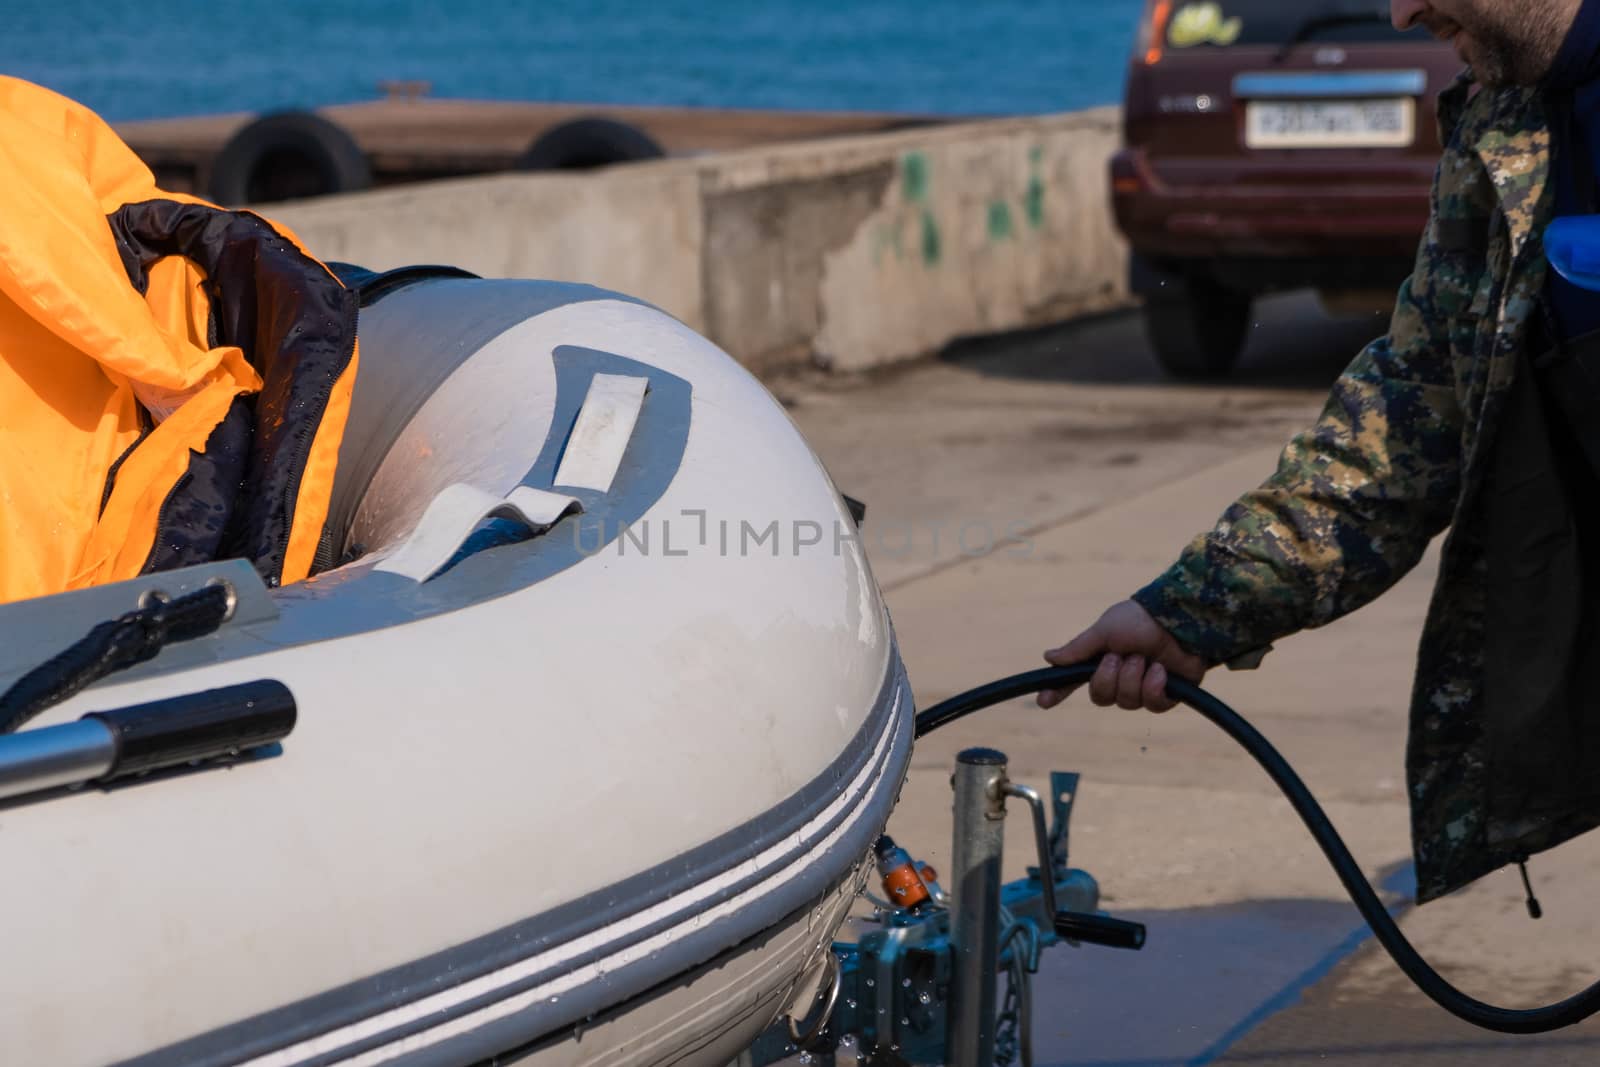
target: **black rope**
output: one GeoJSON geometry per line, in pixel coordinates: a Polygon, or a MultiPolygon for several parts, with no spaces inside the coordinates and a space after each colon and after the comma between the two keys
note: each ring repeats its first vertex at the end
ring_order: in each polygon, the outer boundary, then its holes
{"type": "MultiPolygon", "coordinates": [[[[1556,1004],[1520,1011],[1491,1005],[1464,994],[1438,974],[1406,939],[1308,788],[1280,753],[1238,713],[1196,685],[1173,677],[1166,688],[1168,696],[1192,708],[1227,733],[1252,756],[1284,794],[1316,840],[1367,924],[1398,966],[1418,988],[1448,1012],[1481,1028],[1512,1034],[1544,1033],[1573,1025],[1600,1011],[1600,981],[1556,1004]]],[[[917,738],[997,703],[1042,691],[1073,689],[1091,680],[1099,663],[1092,662],[1064,667],[1042,669],[998,681],[944,701],[917,716],[915,729],[917,738]]]]}
{"type": "Polygon", "coordinates": [[[154,598],[144,607],[99,624],[75,644],[21,677],[0,698],[0,735],[14,732],[45,710],[64,701],[104,676],[149,660],[167,644],[199,637],[215,631],[229,615],[232,592],[220,583],[174,599],[154,598]]]}

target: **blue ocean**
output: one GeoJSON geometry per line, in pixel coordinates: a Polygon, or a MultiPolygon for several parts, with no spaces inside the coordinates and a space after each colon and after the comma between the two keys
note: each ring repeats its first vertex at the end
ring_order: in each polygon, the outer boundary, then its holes
{"type": "Polygon", "coordinates": [[[375,98],[380,80],[423,80],[441,97],[663,105],[882,111],[954,115],[1022,114],[1065,110],[1116,101],[1143,0],[586,0],[371,0],[244,2],[224,0],[11,0],[0,37],[0,71],[40,83],[86,103],[113,121],[204,113],[316,106],[375,98]]]}

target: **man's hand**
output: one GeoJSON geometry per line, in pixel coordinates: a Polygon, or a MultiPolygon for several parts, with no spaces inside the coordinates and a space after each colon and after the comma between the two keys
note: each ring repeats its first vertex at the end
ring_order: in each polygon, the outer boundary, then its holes
{"type": "MultiPolygon", "coordinates": [[[[1183,650],[1165,629],[1140,605],[1131,600],[1112,605],[1095,624],[1063,647],[1046,652],[1045,659],[1057,667],[1104,657],[1089,684],[1090,696],[1096,705],[1166,712],[1177,704],[1164,693],[1170,672],[1198,684],[1207,670],[1203,660],[1183,650]]],[[[1042,691],[1037,698],[1040,707],[1051,708],[1062,702],[1072,691],[1042,691]]]]}

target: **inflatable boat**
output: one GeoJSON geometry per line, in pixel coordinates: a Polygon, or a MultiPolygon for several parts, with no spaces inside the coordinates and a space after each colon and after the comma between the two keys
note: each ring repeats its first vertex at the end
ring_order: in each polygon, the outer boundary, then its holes
{"type": "Polygon", "coordinates": [[[298,712],[292,734],[221,766],[189,766],[110,787],[53,788],[0,802],[1,1063],[50,1065],[725,1064],[824,981],[831,939],[860,885],[907,768],[914,710],[888,617],[862,550],[855,513],[777,402],[727,355],[667,314],[617,293],[559,283],[481,280],[428,269],[377,275],[341,268],[362,291],[362,359],[320,571],[310,581],[268,590],[246,562],[223,562],[0,607],[0,690],[108,618],[214,585],[227,591],[227,622],[52,707],[8,743],[83,720],[83,715],[262,681],[282,685],[298,712]]]}

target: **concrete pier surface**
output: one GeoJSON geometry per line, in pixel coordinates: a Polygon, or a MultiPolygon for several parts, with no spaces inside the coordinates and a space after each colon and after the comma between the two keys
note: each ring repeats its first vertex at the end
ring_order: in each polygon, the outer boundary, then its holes
{"type": "MultiPolygon", "coordinates": [[[[1308,296],[1266,300],[1237,378],[1225,386],[1181,387],[1164,382],[1130,313],[958,346],[943,358],[872,379],[800,378],[777,385],[843,490],[868,502],[865,544],[886,592],[921,707],[990,679],[1042,665],[1041,651],[1064,641],[1157,573],[1240,492],[1270,472],[1283,439],[1317,415],[1328,384],[1384,319],[1328,319],[1308,296]]],[[[1021,700],[924,739],[889,831],[921,859],[948,868],[952,758],[961,748],[985,744],[1009,753],[1014,778],[1044,789],[1050,769],[1081,771],[1071,860],[1100,879],[1106,909],[1150,924],[1145,952],[1051,949],[1035,987],[1036,1063],[1129,1067],[1198,1065],[1589,1064],[1600,1062],[1600,1023],[1540,1038],[1502,1038],[1454,1021],[1416,992],[1371,939],[1318,849],[1263,774],[1213,726],[1182,710],[1163,716],[1094,707],[1082,694],[1048,714],[1021,700]]],[[[1534,858],[1530,868],[1546,917],[1529,920],[1516,870],[1507,868],[1444,902],[1409,908],[1409,828],[1403,769],[1407,705],[1416,645],[1436,564],[1433,556],[1380,601],[1332,626],[1283,641],[1256,673],[1214,672],[1206,684],[1252,720],[1301,772],[1425,956],[1471,993],[1512,1007],[1565,996],[1600,976],[1600,834],[1534,858]]],[[[1031,847],[1024,814],[1007,819],[1007,878],[1021,876],[1031,847]]]]}
{"type": "MultiPolygon", "coordinates": [[[[933,118],[887,114],[654,107],[445,99],[413,94],[408,83],[397,83],[390,98],[317,108],[315,113],[343,128],[366,154],[375,184],[380,185],[513,170],[519,158],[542,133],[576,119],[598,116],[625,123],[649,135],[668,155],[687,156],[789,142],[891,130],[930,124],[933,118]]],[[[209,186],[211,165],[227,141],[258,116],[243,112],[118,123],[116,130],[153,169],[164,189],[204,193],[209,186]]]]}

